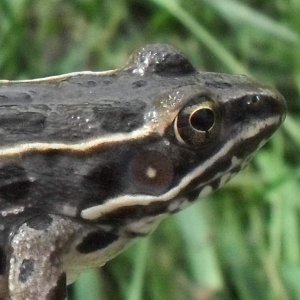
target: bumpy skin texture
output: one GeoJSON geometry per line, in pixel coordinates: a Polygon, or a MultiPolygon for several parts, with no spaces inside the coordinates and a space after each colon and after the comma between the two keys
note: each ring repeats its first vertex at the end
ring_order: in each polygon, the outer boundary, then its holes
{"type": "Polygon", "coordinates": [[[71,283],[80,271],[87,267],[100,266],[116,255],[133,239],[148,234],[164,217],[181,209],[197,198],[220,187],[245,165],[251,156],[271,135],[283,121],[285,110],[284,100],[280,94],[243,76],[198,72],[182,54],[168,45],[149,45],[137,51],[122,69],[102,73],[84,72],[26,81],[0,81],[0,297],[13,300],[33,299],[65,299],[66,284],[71,283]]]}
{"type": "Polygon", "coordinates": [[[9,290],[13,299],[64,299],[66,296],[66,275],[63,269],[62,255],[65,250],[64,248],[71,240],[77,228],[72,221],[62,217],[47,215],[42,215],[29,220],[20,226],[14,235],[11,241],[11,247],[9,277],[9,290]],[[43,281],[43,285],[39,284],[43,281]]]}

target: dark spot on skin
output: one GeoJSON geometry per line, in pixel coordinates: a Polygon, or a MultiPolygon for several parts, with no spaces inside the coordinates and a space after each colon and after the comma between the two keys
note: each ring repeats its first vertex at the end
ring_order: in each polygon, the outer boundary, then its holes
{"type": "MultiPolygon", "coordinates": [[[[220,187],[221,179],[222,178],[218,178],[209,183],[210,186],[212,187],[214,191],[218,189],[220,187]]],[[[230,173],[232,172],[231,170],[230,173]]]]}
{"type": "Polygon", "coordinates": [[[192,202],[198,199],[200,191],[204,188],[203,187],[195,189],[190,192],[186,194],[186,196],[189,202],[192,202]]]}
{"type": "Polygon", "coordinates": [[[106,78],[103,80],[104,84],[108,85],[112,83],[112,80],[110,78],[106,78]]]}
{"type": "Polygon", "coordinates": [[[49,262],[50,261],[52,266],[56,266],[57,267],[61,265],[61,261],[56,251],[55,251],[53,252],[52,252],[49,258],[49,262]]]}
{"type": "Polygon", "coordinates": [[[48,215],[38,215],[40,216],[35,216],[35,217],[31,219],[26,222],[27,226],[33,229],[40,230],[44,230],[48,228],[52,223],[52,218],[48,215]]]}
{"type": "MultiPolygon", "coordinates": [[[[67,86],[65,87],[69,88],[69,83],[73,83],[74,84],[78,87],[81,87],[92,88],[96,86],[97,86],[98,82],[97,81],[97,75],[96,77],[91,75],[90,77],[89,75],[83,76],[79,76],[81,75],[72,78],[69,78],[61,82],[63,85],[61,86],[67,86]]],[[[82,95],[81,92],[78,92],[78,95],[82,95]]]]}
{"type": "Polygon", "coordinates": [[[22,92],[24,93],[20,93],[20,97],[24,99],[22,100],[28,100],[26,101],[31,100],[31,95],[28,93],[22,92]]]}
{"type": "Polygon", "coordinates": [[[80,253],[84,253],[85,254],[93,252],[107,247],[111,244],[118,239],[118,236],[113,233],[109,232],[106,232],[102,230],[97,230],[99,231],[92,232],[87,235],[83,240],[76,248],[80,253]]]}
{"type": "MultiPolygon", "coordinates": [[[[190,193],[189,191],[201,183],[210,182],[215,175],[220,172],[221,173],[226,173],[227,171],[231,166],[231,159],[229,156],[229,158],[218,161],[208,168],[198,177],[192,180],[190,184],[185,187],[181,192],[180,195],[185,195],[185,194],[189,195],[190,193]]],[[[199,191],[198,193],[201,191],[197,190],[199,191]]],[[[195,199],[190,199],[193,200],[195,199]]]]}
{"type": "Polygon", "coordinates": [[[215,163],[203,173],[200,177],[200,182],[204,182],[209,181],[212,177],[218,173],[225,173],[231,166],[231,157],[229,158],[223,159],[215,163]]]}
{"type": "Polygon", "coordinates": [[[66,299],[67,295],[66,284],[66,274],[64,273],[62,274],[61,274],[57,281],[57,283],[55,287],[51,289],[49,293],[46,297],[46,300],[62,300],[66,299]]]}
{"type": "Polygon", "coordinates": [[[16,201],[25,197],[28,195],[31,183],[27,177],[25,170],[20,166],[13,164],[5,165],[0,168],[0,195],[5,199],[9,201],[16,201]]]}
{"type": "Polygon", "coordinates": [[[6,257],[4,249],[3,250],[0,246],[0,275],[1,275],[5,274],[6,268],[6,257]]]}
{"type": "Polygon", "coordinates": [[[130,231],[126,231],[126,237],[127,237],[131,239],[142,237],[145,237],[149,235],[149,233],[148,232],[142,233],[143,232],[130,231]]]}
{"type": "Polygon", "coordinates": [[[186,194],[186,198],[187,198],[189,202],[193,202],[199,199],[199,195],[201,199],[201,197],[200,193],[206,186],[210,186],[214,190],[218,189],[220,185],[220,182],[221,178],[218,178],[200,187],[193,190],[194,191],[189,192],[186,194]]]}
{"type": "Polygon", "coordinates": [[[8,98],[8,97],[4,95],[0,95],[0,101],[7,100],[8,98]]]}
{"type": "Polygon", "coordinates": [[[132,99],[132,102],[125,102],[115,101],[114,106],[102,107],[94,107],[93,112],[95,119],[101,124],[101,128],[105,131],[113,133],[127,132],[131,132],[133,130],[142,126],[144,122],[144,112],[146,104],[138,99],[132,99]]]}
{"type": "Polygon", "coordinates": [[[129,132],[141,126],[143,121],[142,116],[138,113],[122,111],[117,111],[113,112],[106,112],[106,116],[102,124],[103,129],[109,132],[115,133],[116,132],[129,132]]]}
{"type": "Polygon", "coordinates": [[[91,87],[95,87],[97,84],[97,82],[93,80],[89,80],[88,82],[87,80],[87,86],[91,87]]]}
{"type": "Polygon", "coordinates": [[[224,81],[206,81],[205,84],[207,87],[212,88],[223,89],[227,89],[233,86],[229,83],[224,81]]]}
{"type": "Polygon", "coordinates": [[[99,199],[105,199],[109,197],[112,197],[120,193],[123,188],[122,183],[119,172],[118,164],[108,164],[106,165],[100,165],[92,170],[84,177],[83,186],[87,192],[87,200],[92,201],[99,203],[99,199]]]}
{"type": "Polygon", "coordinates": [[[132,85],[133,88],[138,88],[146,86],[147,82],[143,80],[140,80],[133,82],[132,85]]]}
{"type": "Polygon", "coordinates": [[[32,103],[32,97],[30,93],[32,93],[30,91],[22,92],[16,91],[12,86],[11,88],[0,95],[1,104],[4,105],[8,105],[9,107],[12,105],[21,103],[26,104],[32,103]]]}
{"type": "Polygon", "coordinates": [[[11,113],[1,114],[0,119],[0,127],[10,133],[15,134],[19,134],[38,133],[42,132],[45,128],[46,116],[40,113],[34,112],[21,112],[17,113],[11,113]]]}
{"type": "Polygon", "coordinates": [[[19,277],[19,281],[23,282],[23,283],[27,281],[34,271],[34,260],[32,259],[24,259],[21,265],[20,270],[19,277]]]}

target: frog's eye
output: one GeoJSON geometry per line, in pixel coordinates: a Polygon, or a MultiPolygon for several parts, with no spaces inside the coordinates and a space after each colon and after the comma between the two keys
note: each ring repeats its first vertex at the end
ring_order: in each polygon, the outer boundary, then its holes
{"type": "Polygon", "coordinates": [[[179,113],[176,118],[174,122],[174,127],[175,135],[179,142],[193,146],[201,146],[211,141],[219,134],[221,121],[220,118],[220,110],[216,102],[210,99],[206,99],[202,96],[198,96],[193,98],[179,113]]]}

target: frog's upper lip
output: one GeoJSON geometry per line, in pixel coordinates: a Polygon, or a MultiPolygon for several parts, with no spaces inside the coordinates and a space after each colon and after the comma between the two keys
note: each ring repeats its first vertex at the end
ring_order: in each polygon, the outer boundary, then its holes
{"type": "Polygon", "coordinates": [[[285,99],[282,94],[281,94],[276,90],[270,90],[269,94],[273,101],[272,102],[272,112],[277,115],[280,116],[280,126],[284,121],[286,116],[287,108],[287,107],[285,99]]]}
{"type": "Polygon", "coordinates": [[[281,123],[283,123],[286,117],[287,111],[287,106],[286,102],[284,98],[281,94],[280,95],[279,93],[280,97],[278,101],[279,105],[278,104],[279,108],[280,110],[281,108],[281,123]]]}
{"type": "Polygon", "coordinates": [[[269,118],[273,118],[276,120],[276,124],[269,124],[273,126],[274,126],[274,132],[284,121],[286,116],[287,108],[287,107],[285,99],[281,93],[280,93],[275,89],[268,87],[262,87],[260,91],[263,96],[264,96],[268,109],[268,114],[264,117],[269,118]]]}

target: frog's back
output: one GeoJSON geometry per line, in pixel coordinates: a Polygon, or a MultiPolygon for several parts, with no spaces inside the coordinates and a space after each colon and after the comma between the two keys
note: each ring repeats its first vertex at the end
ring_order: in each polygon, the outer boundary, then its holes
{"type": "Polygon", "coordinates": [[[65,77],[33,82],[3,82],[0,86],[0,147],[7,147],[15,144],[34,143],[71,143],[82,142],[109,134],[130,132],[142,125],[143,121],[143,113],[149,104],[145,91],[141,92],[145,97],[138,97],[138,93],[135,91],[134,82],[129,82],[128,76],[117,71],[112,75],[101,75],[101,73],[87,73],[72,74],[65,77]]]}

